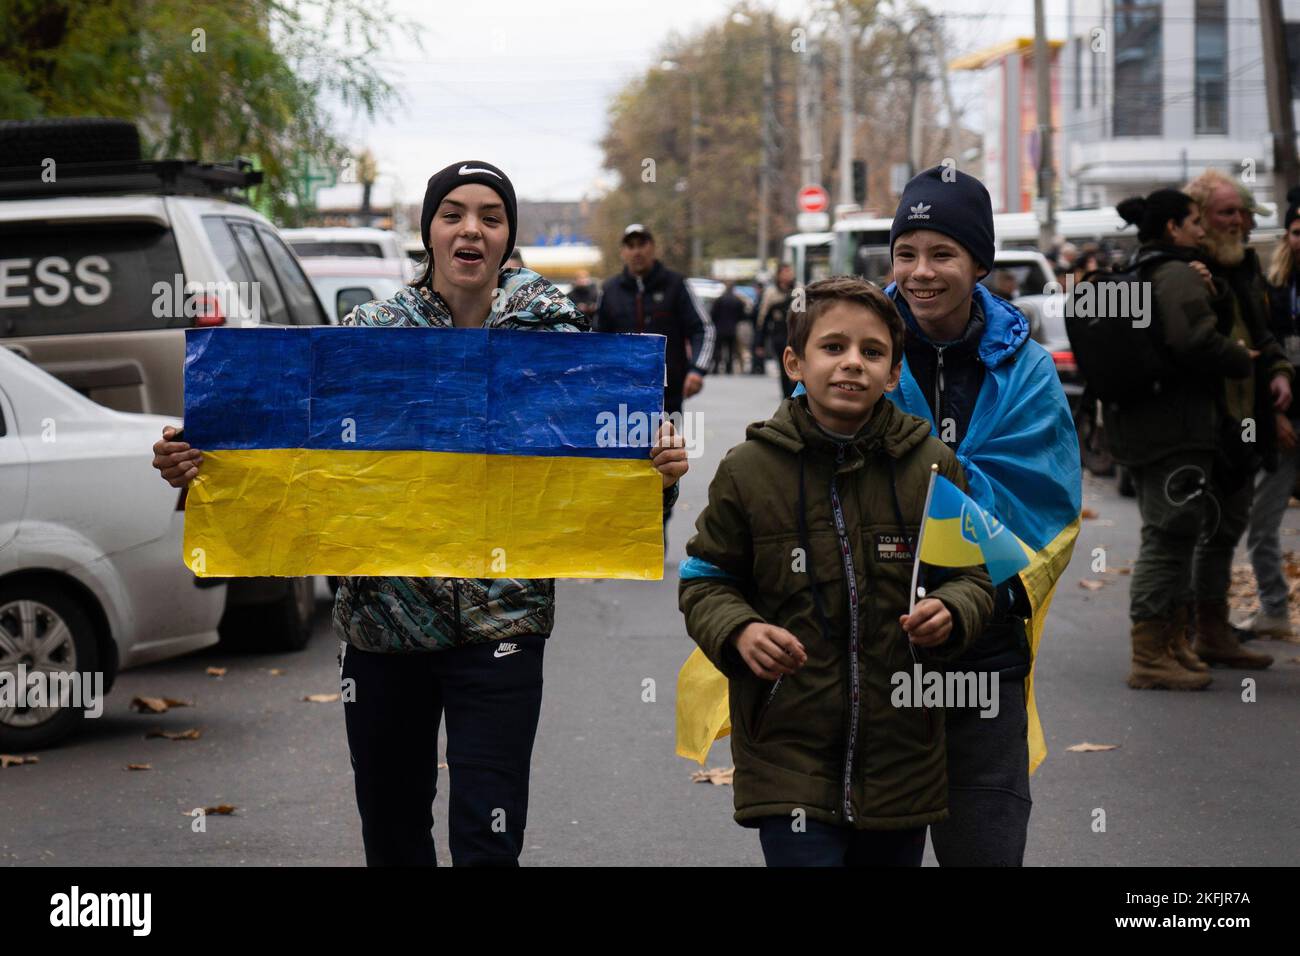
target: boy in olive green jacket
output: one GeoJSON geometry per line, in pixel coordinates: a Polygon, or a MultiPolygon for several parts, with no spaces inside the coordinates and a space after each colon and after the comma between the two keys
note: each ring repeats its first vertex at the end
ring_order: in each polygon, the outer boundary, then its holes
{"type": "Polygon", "coordinates": [[[745,442],[731,450],[720,465],[681,569],[680,602],[689,634],[729,680],[736,822],[758,829],[768,865],[920,865],[926,826],[948,815],[943,711],[891,704],[900,674],[912,680],[914,663],[957,656],[993,610],[993,591],[983,567],[956,569],[908,612],[914,554],[932,465],[963,489],[965,481],[953,453],[931,433],[928,422],[901,411],[883,395],[898,385],[904,326],[893,304],[878,287],[856,278],[836,277],[808,285],[804,311],[791,311],[785,369],[807,392],[783,402],[771,420],[749,426],[745,442]]]}

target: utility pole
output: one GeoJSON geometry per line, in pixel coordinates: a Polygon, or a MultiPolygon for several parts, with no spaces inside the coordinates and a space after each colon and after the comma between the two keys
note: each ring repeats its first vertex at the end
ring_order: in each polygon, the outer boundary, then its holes
{"type": "Polygon", "coordinates": [[[1038,195],[1041,204],[1039,245],[1042,252],[1047,253],[1053,245],[1055,234],[1054,172],[1052,158],[1052,140],[1050,86],[1050,57],[1045,25],[1044,0],[1034,0],[1034,60],[1036,85],[1037,126],[1039,150],[1037,178],[1038,195]]]}
{"type": "Polygon", "coordinates": [[[841,51],[839,94],[840,117],[839,182],[839,204],[844,205],[853,205],[852,176],[852,166],[855,117],[853,112],[852,75],[853,39],[852,34],[850,8],[842,2],[839,9],[840,43],[841,51]]]}
{"type": "Polygon", "coordinates": [[[942,87],[942,93],[948,118],[948,148],[950,155],[960,163],[961,144],[960,139],[960,126],[951,87],[949,72],[946,39],[942,20],[930,14],[926,18],[927,28],[931,39],[933,52],[942,87]]]}
{"type": "Polygon", "coordinates": [[[823,185],[821,169],[821,107],[822,85],[820,69],[820,52],[810,35],[805,52],[800,54],[796,76],[797,117],[799,125],[801,183],[823,185]]]}
{"type": "Polygon", "coordinates": [[[907,127],[908,137],[908,155],[909,179],[921,172],[921,141],[922,125],[920,113],[921,101],[921,85],[925,78],[920,66],[915,34],[919,27],[915,27],[905,35],[909,65],[909,82],[910,102],[907,127]]]}
{"type": "Polygon", "coordinates": [[[1289,188],[1300,184],[1300,161],[1297,157],[1295,124],[1292,106],[1283,22],[1280,0],[1260,0],[1260,23],[1270,127],[1273,139],[1273,184],[1274,200],[1277,204],[1277,217],[1280,222],[1287,207],[1286,195],[1289,188]]]}
{"type": "Polygon", "coordinates": [[[690,251],[690,275],[700,275],[699,267],[702,256],[702,238],[699,233],[697,157],[698,153],[699,107],[698,80],[692,71],[689,75],[690,107],[691,111],[688,168],[688,192],[690,251]]]}
{"type": "Polygon", "coordinates": [[[758,221],[757,226],[757,255],[760,272],[765,269],[768,256],[769,237],[768,233],[769,219],[770,169],[772,154],[772,121],[774,84],[772,54],[772,16],[769,12],[764,33],[764,69],[761,116],[761,159],[759,169],[758,221]]]}

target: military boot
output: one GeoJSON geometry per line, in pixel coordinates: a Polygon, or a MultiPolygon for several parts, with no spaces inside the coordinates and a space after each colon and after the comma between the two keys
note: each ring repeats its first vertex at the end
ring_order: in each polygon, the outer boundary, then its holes
{"type": "Polygon", "coordinates": [[[1180,604],[1175,608],[1170,633],[1170,651],[1175,660],[1186,670],[1198,673],[1205,673],[1210,670],[1209,666],[1196,655],[1192,648],[1187,636],[1190,619],[1190,607],[1186,604],[1180,604]]]}
{"type": "Polygon", "coordinates": [[[1132,689],[1200,690],[1208,686],[1212,680],[1209,674],[1189,671],[1180,665],[1170,650],[1171,632],[1175,625],[1173,621],[1164,618],[1134,622],[1131,629],[1132,652],[1132,666],[1127,682],[1132,689]]]}
{"type": "Polygon", "coordinates": [[[1259,654],[1244,650],[1229,632],[1227,606],[1226,601],[1199,601],[1196,610],[1197,623],[1194,653],[1207,664],[1239,669],[1264,669],[1272,665],[1273,659],[1270,655],[1259,654]]]}

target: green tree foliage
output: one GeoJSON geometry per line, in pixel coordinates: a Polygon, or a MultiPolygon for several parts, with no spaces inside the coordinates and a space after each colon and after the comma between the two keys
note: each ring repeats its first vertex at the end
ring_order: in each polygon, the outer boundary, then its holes
{"type": "Polygon", "coordinates": [[[148,157],[219,161],[250,157],[266,178],[254,198],[257,206],[282,223],[295,224],[307,210],[302,175],[309,163],[337,169],[348,152],[330,130],[329,106],[373,115],[397,96],[372,63],[389,30],[399,27],[382,3],[369,0],[6,0],[0,7],[0,117],[16,119],[99,115],[136,121],[148,157]]]}

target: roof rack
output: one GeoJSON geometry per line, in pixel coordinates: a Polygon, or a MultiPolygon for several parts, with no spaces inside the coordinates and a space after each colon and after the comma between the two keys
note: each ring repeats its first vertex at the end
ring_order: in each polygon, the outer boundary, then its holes
{"type": "Polygon", "coordinates": [[[210,196],[221,196],[231,190],[244,189],[262,183],[264,173],[253,169],[249,160],[237,159],[234,165],[198,162],[191,160],[121,161],[89,163],[63,163],[55,167],[55,180],[43,182],[41,166],[24,166],[0,168],[0,199],[22,199],[99,194],[140,194],[210,196]]]}

